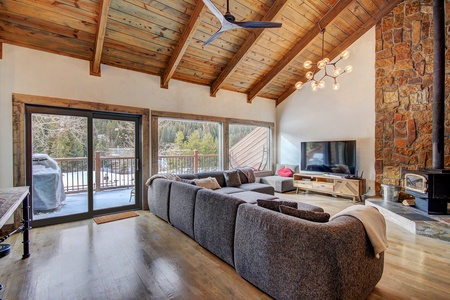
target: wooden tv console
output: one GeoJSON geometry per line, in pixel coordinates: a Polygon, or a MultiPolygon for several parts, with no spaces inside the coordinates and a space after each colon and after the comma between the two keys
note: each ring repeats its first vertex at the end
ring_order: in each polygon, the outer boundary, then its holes
{"type": "Polygon", "coordinates": [[[348,179],[340,176],[321,174],[315,174],[295,173],[293,176],[293,184],[297,189],[298,194],[299,189],[335,195],[347,196],[353,198],[353,203],[357,201],[362,201],[361,196],[365,193],[366,185],[365,179],[348,179]]]}

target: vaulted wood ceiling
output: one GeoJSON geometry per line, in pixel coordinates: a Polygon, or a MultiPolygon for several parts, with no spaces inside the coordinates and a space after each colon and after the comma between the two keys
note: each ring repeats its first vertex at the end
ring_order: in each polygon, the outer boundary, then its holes
{"type": "MultiPolygon", "coordinates": [[[[218,21],[200,0],[0,0],[0,42],[46,51],[90,61],[90,75],[101,76],[101,64],[113,66],[160,76],[162,88],[170,88],[170,79],[211,86],[211,96],[224,89],[247,94],[249,103],[257,96],[273,99],[278,104],[295,91],[294,85],[307,71],[301,64],[306,60],[317,61],[321,59],[321,40],[320,28],[326,28],[325,39],[325,55],[332,59],[338,55],[373,26],[396,6],[401,0],[230,0],[230,11],[238,21],[270,20],[284,23],[281,29],[239,29],[226,32],[206,47],[201,45],[221,27],[218,21]]],[[[226,10],[226,0],[212,0],[223,14],[226,10]]]]}

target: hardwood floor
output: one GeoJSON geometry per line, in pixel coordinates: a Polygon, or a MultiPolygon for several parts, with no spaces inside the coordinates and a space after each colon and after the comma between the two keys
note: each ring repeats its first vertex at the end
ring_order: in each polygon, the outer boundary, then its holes
{"type": "MultiPolygon", "coordinates": [[[[22,250],[21,235],[15,235],[6,241],[14,247],[12,253],[0,260],[0,282],[5,287],[0,293],[0,298],[5,300],[26,299],[271,299],[267,295],[240,278],[232,268],[201,247],[187,236],[158,218],[148,211],[139,211],[139,217],[98,225],[91,220],[33,229],[31,233],[31,257],[21,261],[22,250]]],[[[368,299],[450,299],[450,243],[425,237],[413,235],[395,224],[388,222],[388,232],[389,248],[386,253],[383,277],[368,299]]],[[[332,215],[353,203],[348,199],[322,196],[317,194],[301,194],[289,193],[278,196],[321,206],[332,215]]]]}

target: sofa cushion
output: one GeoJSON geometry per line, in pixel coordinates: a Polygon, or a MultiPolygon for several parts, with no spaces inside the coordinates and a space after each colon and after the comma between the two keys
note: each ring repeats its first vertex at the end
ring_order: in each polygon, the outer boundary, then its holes
{"type": "Polygon", "coordinates": [[[173,181],[161,178],[155,178],[149,186],[148,191],[148,200],[149,208],[152,212],[154,214],[169,223],[169,200],[171,184],[176,181],[173,181]]]}
{"type": "Polygon", "coordinates": [[[293,180],[290,176],[289,178],[276,175],[272,176],[268,176],[260,178],[261,183],[267,184],[271,185],[274,189],[275,192],[283,193],[289,191],[295,190],[295,188],[293,184],[293,180]]]}
{"type": "Polygon", "coordinates": [[[197,178],[201,179],[204,178],[212,177],[216,178],[216,179],[218,183],[221,187],[225,187],[226,185],[224,176],[223,171],[208,171],[206,172],[202,172],[195,174],[197,178]]]}
{"type": "Polygon", "coordinates": [[[222,188],[214,190],[215,193],[228,194],[238,193],[239,192],[243,192],[244,190],[239,188],[233,187],[222,187],[222,188]]]}
{"type": "Polygon", "coordinates": [[[211,190],[220,189],[221,187],[217,181],[215,177],[210,177],[206,178],[198,179],[193,179],[193,180],[197,186],[204,188],[211,189],[211,190]]]}
{"type": "Polygon", "coordinates": [[[171,224],[189,236],[194,239],[194,210],[197,192],[201,189],[200,187],[182,183],[178,182],[173,182],[171,186],[170,195],[169,218],[171,224]]]}
{"type": "Polygon", "coordinates": [[[240,177],[241,182],[242,184],[249,183],[253,183],[257,180],[256,179],[253,169],[250,167],[239,167],[241,168],[236,168],[240,177]]]}
{"type": "Polygon", "coordinates": [[[310,204],[301,202],[297,202],[297,209],[312,211],[319,212],[324,212],[323,208],[310,204]]]}
{"type": "Polygon", "coordinates": [[[323,212],[317,212],[305,210],[302,210],[287,206],[283,205],[279,205],[279,211],[284,214],[292,216],[306,220],[314,222],[318,222],[323,223],[328,222],[330,218],[330,214],[323,212]]]}
{"type": "Polygon", "coordinates": [[[274,195],[274,188],[271,186],[266,184],[258,183],[247,183],[245,184],[241,184],[241,185],[237,187],[246,191],[251,191],[263,193],[271,195],[274,195]]]}
{"type": "Polygon", "coordinates": [[[224,173],[225,182],[227,187],[236,187],[242,184],[241,183],[241,182],[239,174],[237,170],[228,170],[230,171],[226,171],[222,172],[224,173]]]}
{"type": "Polygon", "coordinates": [[[269,209],[274,211],[279,212],[279,209],[280,205],[288,206],[293,208],[297,208],[297,202],[292,201],[280,200],[268,200],[258,199],[257,201],[257,205],[261,207],[269,209]]]}
{"type": "Polygon", "coordinates": [[[282,177],[292,177],[292,176],[294,173],[291,169],[287,168],[282,168],[278,170],[277,174],[282,177]]]}
{"type": "Polygon", "coordinates": [[[251,191],[244,191],[236,193],[230,194],[232,196],[240,199],[243,200],[248,203],[252,204],[256,204],[258,199],[263,200],[270,200],[277,199],[277,197],[272,195],[265,194],[251,191]]]}
{"type": "Polygon", "coordinates": [[[235,225],[237,210],[239,205],[246,202],[229,195],[220,194],[206,189],[201,189],[197,194],[194,218],[194,232],[195,240],[202,246],[230,265],[234,267],[234,241],[235,225]]]}

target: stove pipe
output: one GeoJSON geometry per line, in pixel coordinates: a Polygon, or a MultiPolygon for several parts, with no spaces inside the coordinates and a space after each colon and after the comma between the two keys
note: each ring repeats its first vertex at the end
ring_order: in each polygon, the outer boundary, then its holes
{"type": "Polygon", "coordinates": [[[433,96],[433,109],[432,132],[432,169],[444,169],[444,143],[445,134],[444,130],[445,120],[445,40],[445,21],[444,0],[434,0],[433,3],[434,39],[434,49],[433,96]]]}

